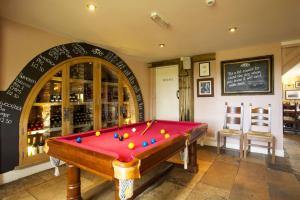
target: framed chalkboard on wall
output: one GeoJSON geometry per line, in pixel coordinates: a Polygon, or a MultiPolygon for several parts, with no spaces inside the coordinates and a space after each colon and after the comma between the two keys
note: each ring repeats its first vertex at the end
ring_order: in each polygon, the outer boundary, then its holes
{"type": "Polygon", "coordinates": [[[273,94],[273,81],[273,55],[267,55],[265,56],[255,57],[233,60],[221,61],[221,74],[222,94],[223,96],[232,95],[266,95],[273,94]]]}

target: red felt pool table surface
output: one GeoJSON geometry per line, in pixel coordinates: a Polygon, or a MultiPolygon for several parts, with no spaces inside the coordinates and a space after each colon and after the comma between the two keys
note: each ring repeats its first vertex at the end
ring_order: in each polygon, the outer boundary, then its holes
{"type": "Polygon", "coordinates": [[[184,122],[172,121],[156,120],[150,127],[143,135],[141,133],[145,130],[147,126],[145,122],[128,125],[123,126],[119,128],[117,127],[104,129],[100,130],[101,134],[100,136],[96,136],[95,133],[97,131],[92,131],[60,137],[55,139],[56,140],[76,146],[80,148],[86,149],[108,155],[113,157],[122,162],[129,162],[135,157],[141,153],[146,151],[159,145],[167,141],[186,134],[188,132],[202,125],[202,123],[184,122]],[[125,132],[129,134],[129,138],[125,139],[120,142],[118,138],[114,138],[115,132],[122,136],[125,132]],[[163,134],[159,134],[161,129],[165,129],[167,133],[171,136],[166,140],[163,134]],[[131,150],[128,147],[128,145],[131,141],[135,144],[135,148],[131,150]],[[142,146],[143,141],[147,141],[149,146],[145,147],[142,146]],[[82,139],[81,143],[77,143],[75,139],[79,137],[82,139]],[[157,139],[155,144],[151,144],[151,139],[153,138],[157,139]],[[132,132],[132,128],[136,128],[136,132],[132,132]]]}

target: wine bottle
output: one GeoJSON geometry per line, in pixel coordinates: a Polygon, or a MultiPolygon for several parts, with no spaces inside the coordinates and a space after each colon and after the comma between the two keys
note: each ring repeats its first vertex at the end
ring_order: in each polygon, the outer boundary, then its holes
{"type": "Polygon", "coordinates": [[[34,123],[32,122],[30,122],[29,127],[30,131],[33,131],[34,127],[34,123]]]}
{"type": "Polygon", "coordinates": [[[36,137],[33,137],[32,150],[32,154],[33,156],[37,154],[38,150],[38,145],[36,141],[36,137]]]}
{"type": "Polygon", "coordinates": [[[62,95],[57,95],[57,101],[60,102],[62,101],[61,96],[62,95]]]}
{"type": "Polygon", "coordinates": [[[42,102],[41,101],[41,100],[40,96],[37,96],[36,99],[36,103],[42,102]]]}
{"type": "Polygon", "coordinates": [[[43,135],[42,137],[41,135],[40,140],[38,144],[38,152],[40,153],[44,153],[44,144],[45,144],[43,139],[43,135]]]}
{"type": "Polygon", "coordinates": [[[52,115],[50,119],[50,127],[53,128],[54,127],[55,119],[52,115]]]}
{"type": "Polygon", "coordinates": [[[57,95],[53,95],[53,102],[57,102],[57,95]]]}
{"type": "Polygon", "coordinates": [[[40,130],[41,128],[41,124],[38,120],[34,123],[36,124],[34,125],[36,130],[40,130]]]}
{"type": "Polygon", "coordinates": [[[30,138],[28,136],[27,143],[27,152],[28,156],[31,156],[32,154],[32,146],[30,138]]]}
{"type": "Polygon", "coordinates": [[[50,98],[50,102],[54,102],[55,100],[54,95],[51,95],[50,98]]]}

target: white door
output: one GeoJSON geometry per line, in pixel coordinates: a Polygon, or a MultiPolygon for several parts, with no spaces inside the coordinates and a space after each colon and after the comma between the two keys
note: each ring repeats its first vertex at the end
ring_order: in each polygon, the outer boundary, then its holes
{"type": "Polygon", "coordinates": [[[156,70],[156,119],[173,120],[179,120],[179,100],[177,97],[177,93],[179,89],[178,74],[178,65],[170,65],[172,66],[157,67],[156,70]]]}

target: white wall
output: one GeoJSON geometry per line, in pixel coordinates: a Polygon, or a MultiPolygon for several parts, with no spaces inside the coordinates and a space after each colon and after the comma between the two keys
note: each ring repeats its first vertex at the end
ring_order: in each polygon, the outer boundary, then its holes
{"type": "MultiPolygon", "coordinates": [[[[194,105],[195,110],[194,115],[195,121],[206,122],[208,123],[208,137],[206,143],[212,145],[216,145],[216,134],[217,130],[221,129],[223,124],[224,109],[224,105],[226,101],[230,104],[234,105],[238,105],[243,101],[245,105],[245,131],[248,126],[248,107],[250,102],[255,106],[265,106],[271,103],[272,107],[272,132],[276,138],[276,155],[283,156],[283,142],[282,119],[282,107],[281,68],[281,47],[279,43],[267,44],[248,47],[237,49],[227,50],[216,52],[216,60],[211,62],[211,77],[214,78],[214,97],[197,97],[197,89],[196,85],[199,78],[199,63],[194,64],[194,105]],[[228,60],[251,57],[269,55],[274,54],[274,95],[269,95],[225,96],[221,96],[221,71],[220,62],[224,60],[228,60]]],[[[238,141],[232,139],[228,141],[230,147],[238,148],[238,141]]],[[[266,153],[265,149],[257,148],[253,148],[253,151],[266,153]]]]}
{"type": "MultiPolygon", "coordinates": [[[[20,24],[4,18],[0,17],[0,29],[1,27],[0,36],[0,91],[5,91],[20,72],[29,62],[33,58],[44,51],[61,44],[75,42],[73,38],[63,36],[51,33],[25,25],[20,24]]],[[[135,57],[122,54],[118,52],[114,52],[126,62],[135,75],[142,91],[145,107],[145,119],[149,119],[149,103],[150,71],[148,68],[146,63],[135,57]]]]}

